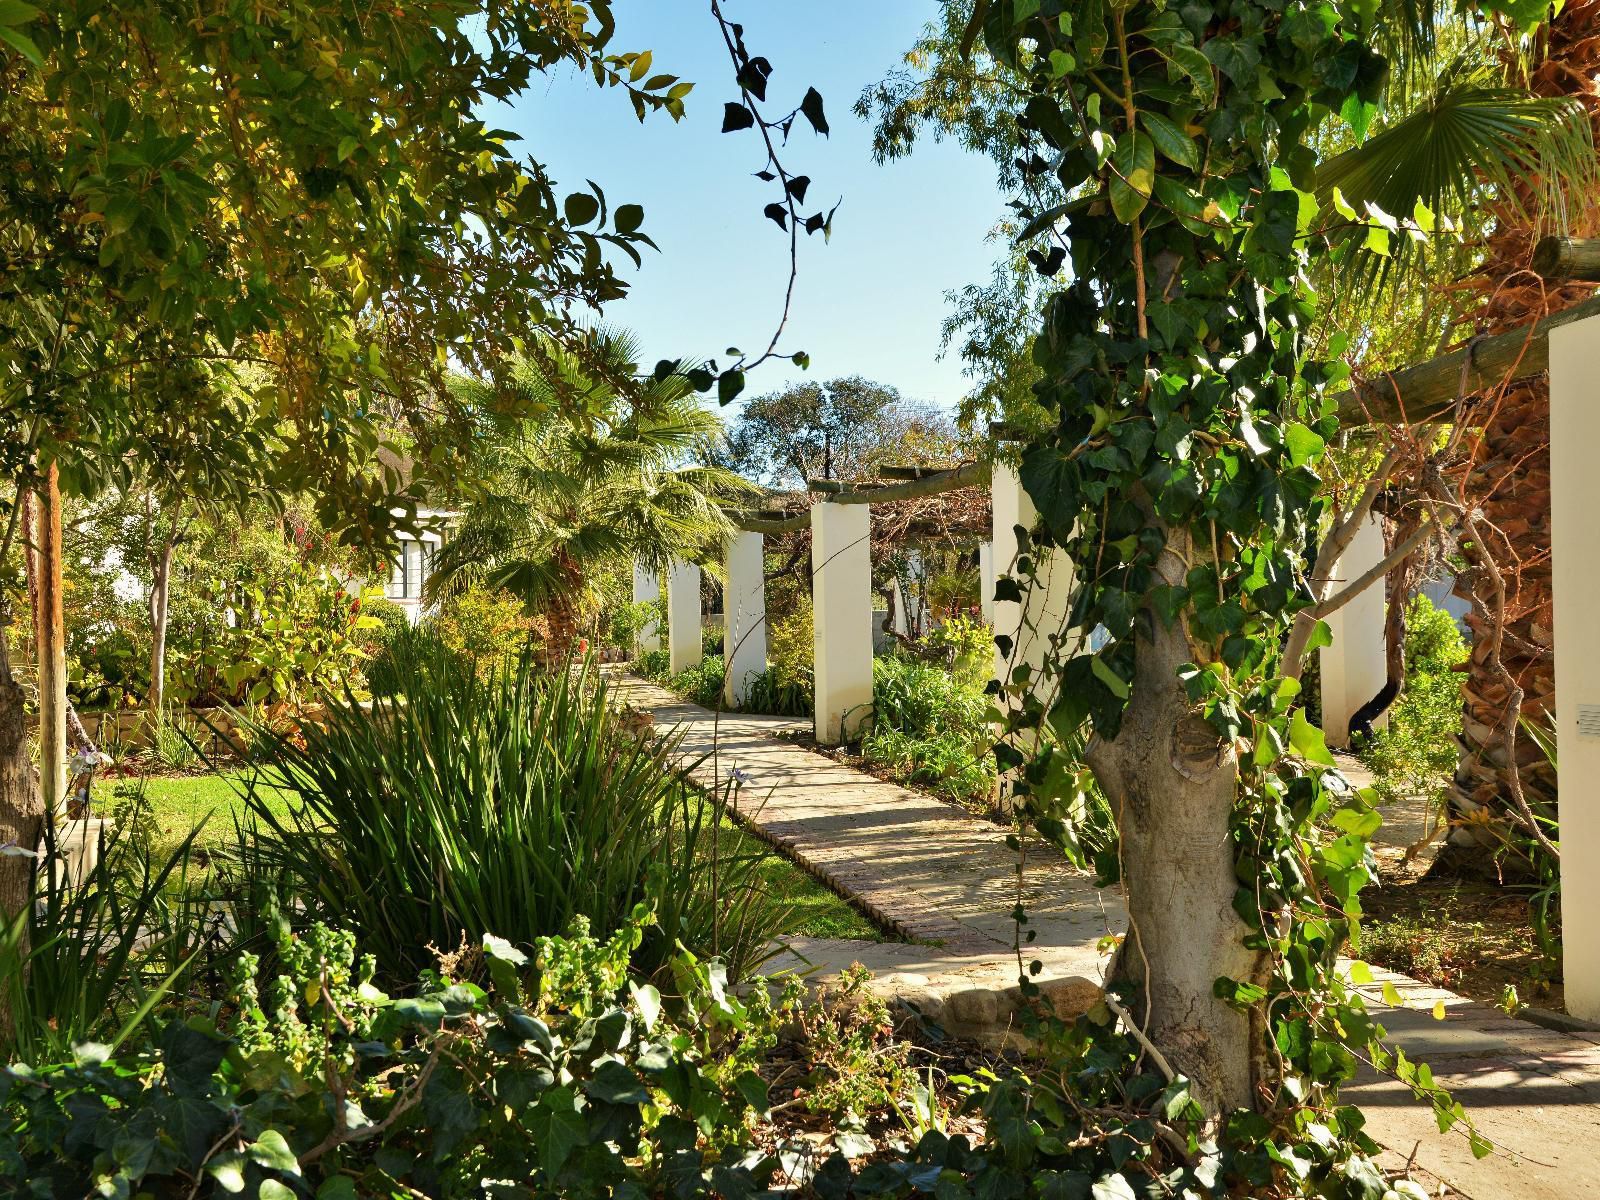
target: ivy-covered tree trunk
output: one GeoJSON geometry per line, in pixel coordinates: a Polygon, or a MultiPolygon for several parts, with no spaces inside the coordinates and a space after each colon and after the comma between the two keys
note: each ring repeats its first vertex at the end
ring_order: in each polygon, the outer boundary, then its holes
{"type": "MultiPolygon", "coordinates": [[[[1064,4],[997,0],[983,8],[983,34],[994,55],[1027,78],[1032,92],[1020,124],[1032,141],[1023,176],[1053,171],[1071,200],[1040,211],[1023,202],[1024,239],[1042,239],[1028,256],[1044,277],[1068,276],[1048,302],[1033,354],[1042,374],[1035,391],[1055,426],[1024,452],[1020,476],[1042,518],[1036,535],[1070,553],[1079,582],[1068,625],[1110,634],[1098,651],[1045,664],[1043,679],[1013,676],[1014,758],[1034,744],[1021,811],[1048,834],[1075,808],[1046,740],[1028,740],[1028,722],[1070,731],[1090,722],[1089,764],[1120,819],[1119,868],[1131,920],[1111,981],[1133,1042],[1147,1048],[1211,1120],[1238,1109],[1277,1114],[1327,1100],[1367,1048],[1370,1025],[1341,999],[1335,966],[1374,863],[1364,839],[1378,823],[1367,799],[1349,790],[1298,704],[1299,683],[1282,675],[1281,647],[1296,612],[1315,601],[1306,579],[1328,513],[1318,466],[1337,427],[1330,400],[1348,372],[1309,353],[1317,300],[1306,282],[1309,253],[1339,237],[1383,238],[1395,223],[1317,201],[1313,131],[1341,115],[1363,129],[1386,69],[1355,11],[1260,0],[1064,4]]],[[[1240,1139],[1268,1136],[1272,1120],[1229,1126],[1240,1139]]]]}
{"type": "MultiPolygon", "coordinates": [[[[1129,703],[1115,738],[1090,740],[1087,758],[1116,812],[1124,876],[1140,883],[1128,891],[1129,928],[1113,974],[1143,997],[1144,1031],[1182,1074],[1195,1081],[1199,1100],[1211,1113],[1251,1107],[1256,1099],[1254,1069],[1258,1045],[1250,1016],[1214,996],[1213,983],[1220,975],[1264,986],[1270,965],[1266,955],[1243,945],[1250,931],[1236,911],[1235,850],[1228,831],[1238,793],[1239,766],[1234,749],[1194,709],[1179,681],[1179,672],[1195,655],[1183,623],[1168,624],[1148,606],[1134,621],[1136,664],[1129,703]]],[[[1183,561],[1174,550],[1157,565],[1181,584],[1183,561]]]]}

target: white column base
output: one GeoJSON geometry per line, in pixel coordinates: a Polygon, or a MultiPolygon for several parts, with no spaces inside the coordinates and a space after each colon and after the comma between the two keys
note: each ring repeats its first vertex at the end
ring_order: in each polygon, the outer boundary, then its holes
{"type": "Polygon", "coordinates": [[[870,505],[820,502],[811,508],[814,623],[815,735],[819,744],[834,745],[855,739],[870,718],[873,693],[872,593],[869,539],[870,505]]]}
{"type": "MultiPolygon", "coordinates": [[[[1351,738],[1350,721],[1355,712],[1382,690],[1387,678],[1384,632],[1386,606],[1384,582],[1379,580],[1326,619],[1334,637],[1332,644],[1319,650],[1323,731],[1330,746],[1349,747],[1351,738]]],[[[1386,552],[1380,518],[1373,516],[1364,523],[1333,569],[1336,591],[1381,562],[1386,552]]]]}
{"type": "Polygon", "coordinates": [[[1593,864],[1600,859],[1600,804],[1593,790],[1600,775],[1600,737],[1595,732],[1590,712],[1600,707],[1600,623],[1595,620],[1596,598],[1600,593],[1600,523],[1595,518],[1600,496],[1592,455],[1600,435],[1600,319],[1592,317],[1550,332],[1550,455],[1556,685],[1564,982],[1566,1011],[1581,1019],[1600,1022],[1600,873],[1593,864]]]}
{"type": "MultiPolygon", "coordinates": [[[[632,598],[635,604],[658,601],[660,597],[660,583],[655,573],[641,564],[634,565],[632,598]]],[[[652,652],[660,649],[659,621],[651,620],[637,632],[635,649],[640,653],[652,652]]]]}
{"type": "Polygon", "coordinates": [[[676,674],[699,664],[703,656],[701,617],[700,572],[698,566],[674,559],[667,572],[669,661],[671,673],[676,674]]]}
{"type": "Polygon", "coordinates": [[[725,549],[726,584],[724,591],[724,657],[726,668],[723,697],[726,707],[736,708],[744,706],[751,681],[767,670],[767,635],[764,600],[764,538],[760,533],[740,532],[726,542],[725,549]]]}

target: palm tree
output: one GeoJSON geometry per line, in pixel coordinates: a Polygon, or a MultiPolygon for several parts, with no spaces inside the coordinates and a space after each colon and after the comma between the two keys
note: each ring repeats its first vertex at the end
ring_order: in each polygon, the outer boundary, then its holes
{"type": "MultiPolygon", "coordinates": [[[[1546,284],[1529,269],[1532,247],[1545,231],[1591,236],[1600,231],[1600,202],[1596,198],[1595,134],[1600,133],[1600,0],[1578,0],[1561,8],[1530,40],[1501,25],[1474,31],[1456,58],[1437,69],[1437,43],[1412,40],[1411,69],[1435,73],[1433,85],[1396,89],[1412,109],[1367,144],[1329,161],[1318,175],[1321,185],[1404,216],[1418,199],[1453,218],[1468,236],[1442,255],[1383,260],[1355,255],[1339,283],[1385,312],[1389,297],[1408,291],[1446,298],[1424,336],[1465,330],[1486,336],[1516,328],[1593,295],[1593,287],[1546,284]]],[[[1474,398],[1460,417],[1471,434],[1457,442],[1464,452],[1449,467],[1462,509],[1477,512],[1481,537],[1460,544],[1469,566],[1457,585],[1475,605],[1468,619],[1475,647],[1464,679],[1461,754],[1449,801],[1457,821],[1487,851],[1534,841],[1530,819],[1553,822],[1556,812],[1555,773],[1532,738],[1514,739],[1519,715],[1542,727],[1554,705],[1553,625],[1549,541],[1549,382],[1534,376],[1474,398]],[[1503,604],[1492,600],[1494,575],[1506,586],[1503,604]]],[[[1428,357],[1432,348],[1414,341],[1410,357],[1428,357]]]]}
{"type": "MultiPolygon", "coordinates": [[[[511,385],[520,392],[518,409],[547,414],[505,427],[486,415],[481,480],[454,538],[440,550],[427,590],[440,597],[474,584],[503,588],[549,619],[556,647],[565,649],[575,638],[582,614],[599,601],[594,582],[603,570],[637,560],[660,571],[673,558],[700,560],[710,557],[734,528],[724,509],[755,490],[731,471],[707,464],[724,435],[720,418],[703,407],[682,373],[635,379],[638,347],[631,333],[602,327],[577,348],[543,344],[516,366],[511,385]]],[[[497,406],[493,388],[476,380],[460,380],[459,397],[476,413],[491,414],[497,406]]]]}

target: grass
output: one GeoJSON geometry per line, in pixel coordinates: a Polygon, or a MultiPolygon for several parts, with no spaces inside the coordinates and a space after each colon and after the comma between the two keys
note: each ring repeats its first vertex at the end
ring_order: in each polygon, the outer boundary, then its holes
{"type": "MultiPolygon", "coordinates": [[[[153,842],[158,852],[174,849],[195,826],[210,816],[196,840],[197,846],[212,850],[232,841],[235,814],[244,811],[239,789],[244,786],[244,771],[225,771],[182,775],[156,775],[116,781],[114,786],[126,789],[142,786],[154,819],[153,842]]],[[[886,936],[864,916],[792,862],[770,850],[760,869],[760,878],[772,892],[797,909],[800,935],[811,937],[882,941],[886,936]]],[[[750,834],[724,819],[723,828],[737,854],[768,848],[750,834]]],[[[288,798],[265,793],[274,807],[286,810],[288,798]]]]}

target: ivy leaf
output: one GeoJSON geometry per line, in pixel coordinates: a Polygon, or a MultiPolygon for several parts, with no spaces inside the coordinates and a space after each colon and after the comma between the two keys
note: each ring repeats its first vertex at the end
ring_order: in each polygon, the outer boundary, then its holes
{"type": "Polygon", "coordinates": [[[1325,766],[1336,766],[1335,761],[1326,746],[1323,732],[1307,720],[1304,709],[1296,709],[1291,718],[1289,737],[1292,748],[1306,761],[1325,766]]]}
{"type": "Polygon", "coordinates": [[[1302,423],[1292,421],[1285,430],[1285,442],[1289,451],[1291,466],[1298,468],[1314,460],[1321,455],[1325,447],[1325,440],[1318,434],[1302,423]]]}
{"type": "Polygon", "coordinates": [[[265,1168],[296,1176],[300,1175],[300,1167],[297,1159],[281,1132],[268,1128],[246,1150],[250,1159],[265,1168]]]}
{"type": "Polygon", "coordinates": [[[725,106],[721,132],[728,133],[753,127],[755,122],[753,115],[745,105],[734,102],[727,102],[725,106]]]}
{"type": "Polygon", "coordinates": [[[1137,1200],[1137,1196],[1124,1176],[1114,1172],[1103,1177],[1092,1185],[1090,1194],[1093,1200],[1137,1200]]]}
{"type": "Polygon", "coordinates": [[[774,202],[765,206],[763,210],[764,215],[775,222],[782,229],[787,230],[787,215],[786,210],[782,204],[774,202]]]}
{"type": "Polygon", "coordinates": [[[800,112],[808,120],[815,132],[828,137],[830,130],[824,111],[823,98],[814,87],[809,87],[800,104],[800,112]]]}
{"type": "Polygon", "coordinates": [[[1095,655],[1091,660],[1091,668],[1095,676],[1119,699],[1126,700],[1130,694],[1130,685],[1118,676],[1101,655],[1095,655]]]}
{"type": "Polygon", "coordinates": [[[1168,159],[1191,170],[1198,170],[1200,163],[1199,151],[1195,141],[1174,122],[1154,112],[1142,111],[1139,115],[1140,122],[1148,133],[1157,150],[1168,159]]]}
{"type": "Polygon", "coordinates": [[[794,198],[797,203],[803,203],[810,183],[809,176],[800,175],[789,179],[785,186],[787,193],[794,198]]]}

